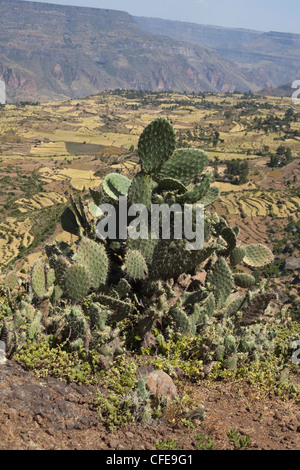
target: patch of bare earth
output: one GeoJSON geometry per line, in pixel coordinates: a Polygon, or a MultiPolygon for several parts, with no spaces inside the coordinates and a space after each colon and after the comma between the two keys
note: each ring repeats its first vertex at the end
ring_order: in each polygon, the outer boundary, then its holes
{"type": "Polygon", "coordinates": [[[232,449],[227,436],[228,429],[238,429],[241,435],[249,435],[251,439],[250,450],[260,449],[295,450],[300,449],[300,411],[298,405],[292,401],[284,402],[275,397],[259,398],[254,391],[246,386],[240,389],[235,385],[222,383],[211,390],[205,382],[199,385],[191,385],[190,392],[191,396],[196,402],[205,406],[207,413],[204,421],[194,421],[194,429],[184,427],[181,422],[182,416],[176,414],[178,409],[173,405],[167,407],[162,418],[147,425],[136,424],[111,431],[107,430],[100,421],[97,409],[94,404],[96,388],[69,384],[53,378],[37,379],[29,372],[25,371],[12,360],[0,366],[0,450],[29,450],[33,449],[52,450],[156,450],[156,442],[176,440],[178,449],[187,450],[197,450],[196,435],[211,436],[216,450],[232,449]]]}

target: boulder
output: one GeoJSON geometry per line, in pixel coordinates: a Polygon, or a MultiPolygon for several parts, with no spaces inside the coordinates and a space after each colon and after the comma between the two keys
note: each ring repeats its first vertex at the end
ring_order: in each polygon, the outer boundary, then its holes
{"type": "Polygon", "coordinates": [[[146,375],[146,385],[150,395],[158,399],[158,400],[163,399],[172,400],[178,397],[177,389],[172,379],[169,375],[162,371],[158,370],[155,370],[146,375]]]}
{"type": "Polygon", "coordinates": [[[298,257],[290,257],[286,259],[285,264],[285,269],[290,270],[296,270],[300,269],[300,258],[298,257]]]}

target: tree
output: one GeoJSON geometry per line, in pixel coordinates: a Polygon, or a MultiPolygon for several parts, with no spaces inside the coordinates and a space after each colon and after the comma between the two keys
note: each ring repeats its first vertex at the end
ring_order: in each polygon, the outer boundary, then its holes
{"type": "Polygon", "coordinates": [[[229,179],[230,179],[236,184],[243,184],[248,181],[249,167],[249,163],[246,161],[241,161],[237,159],[233,159],[226,162],[226,166],[225,173],[229,179]]]}

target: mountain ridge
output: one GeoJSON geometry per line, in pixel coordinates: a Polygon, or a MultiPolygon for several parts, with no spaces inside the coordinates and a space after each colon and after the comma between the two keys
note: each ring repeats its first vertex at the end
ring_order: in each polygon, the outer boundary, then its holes
{"type": "Polygon", "coordinates": [[[78,98],[97,93],[106,89],[126,88],[155,90],[199,91],[229,91],[254,89],[255,87],[235,64],[221,58],[218,52],[201,46],[175,40],[143,31],[128,13],[120,11],[39,3],[16,0],[0,0],[0,78],[6,82],[8,101],[29,100],[38,101],[61,100],[69,98],[78,98]]]}
{"type": "Polygon", "coordinates": [[[267,32],[237,28],[228,28],[210,25],[204,25],[154,18],[134,17],[140,27],[146,31],[158,34],[163,31],[166,36],[178,40],[183,40],[207,47],[209,45],[219,52],[222,57],[236,64],[253,84],[261,88],[276,88],[288,82],[292,82],[300,76],[300,34],[271,31],[267,32]]]}
{"type": "MultiPolygon", "coordinates": [[[[207,36],[205,44],[195,43],[182,39],[166,36],[167,30],[158,34],[144,30],[137,18],[124,11],[72,6],[68,6],[17,0],[0,0],[0,79],[6,82],[8,102],[24,101],[54,101],[72,98],[77,99],[106,90],[119,88],[155,91],[208,92],[258,91],[263,88],[276,86],[275,80],[270,80],[265,68],[257,66],[250,67],[247,62],[255,62],[256,52],[252,49],[242,51],[242,56],[238,58],[236,49],[225,40],[227,36],[237,38],[242,37],[253,44],[263,33],[250,30],[224,28],[209,26],[203,31],[207,36]],[[210,27],[212,34],[207,34],[210,27]],[[210,40],[213,35],[216,41],[210,40]]],[[[271,58],[260,53],[261,61],[271,63],[268,70],[275,74],[273,60],[282,61],[281,70],[290,65],[292,57],[271,58]]],[[[293,81],[289,73],[281,73],[279,85],[293,81]]],[[[294,69],[298,68],[298,54],[294,59],[294,69]]],[[[267,41],[276,40],[269,35],[267,41]]],[[[174,23],[168,19],[168,24],[174,23]]]]}

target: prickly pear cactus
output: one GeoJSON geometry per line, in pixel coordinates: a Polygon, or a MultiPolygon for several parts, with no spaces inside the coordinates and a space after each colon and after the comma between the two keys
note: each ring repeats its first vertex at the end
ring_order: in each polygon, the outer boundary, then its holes
{"type": "MultiPolygon", "coordinates": [[[[64,229],[77,237],[72,246],[59,242],[45,248],[50,267],[40,260],[34,266],[31,275],[32,290],[37,300],[48,298],[49,292],[60,292],[52,306],[46,333],[52,335],[58,342],[68,340],[71,349],[94,348],[110,362],[140,337],[141,344],[144,337],[155,328],[159,330],[159,337],[163,338],[174,332],[186,335],[200,334],[203,339],[203,358],[207,361],[222,361],[229,369],[235,369],[243,357],[259,357],[272,342],[260,340],[260,348],[252,345],[267,331],[254,329],[259,317],[257,311],[262,315],[274,297],[261,289],[251,272],[252,268],[264,266],[274,259],[271,251],[262,245],[239,246],[239,227],[229,227],[227,221],[208,209],[219,198],[220,190],[214,186],[211,173],[207,171],[208,155],[200,149],[176,148],[176,136],[173,126],[167,119],[158,118],[145,128],[139,140],[138,149],[141,170],[131,180],[117,173],[107,175],[100,189],[90,191],[92,200],[88,205],[80,197],[77,203],[71,197],[71,206],[62,215],[61,222],[64,229]],[[176,218],[176,209],[170,221],[170,235],[163,237],[162,216],[158,218],[159,237],[146,239],[114,235],[98,238],[97,225],[104,217],[99,205],[110,202],[118,218],[123,215],[125,198],[128,210],[132,204],[143,204],[148,210],[155,204],[173,211],[174,205],[190,205],[193,230],[197,227],[197,205],[202,204],[205,209],[203,228],[204,234],[203,247],[189,250],[182,219],[176,218]],[[181,229],[182,237],[174,236],[174,227],[181,229]],[[201,281],[197,279],[197,273],[206,274],[201,281]],[[178,282],[185,277],[186,283],[178,282]]],[[[30,325],[22,329],[23,336],[33,338],[41,331],[38,314],[32,316],[30,325]]],[[[23,314],[19,312],[13,321],[17,332],[22,325],[23,314]]],[[[133,216],[129,214],[127,226],[123,228],[130,236],[133,216]]],[[[151,218],[147,218],[146,233],[151,234],[151,218]]]]}
{"type": "MultiPolygon", "coordinates": [[[[80,237],[76,254],[68,259],[70,265],[62,278],[70,298],[75,302],[80,302],[83,296],[95,294],[96,301],[112,311],[112,317],[117,321],[122,321],[136,311],[140,312],[143,332],[145,324],[150,330],[160,317],[168,318],[174,327],[183,332],[193,334],[220,311],[234,314],[251,304],[249,297],[243,293],[230,302],[230,294],[240,288],[250,290],[255,284],[255,279],[251,274],[241,271],[232,273],[230,266],[234,267],[243,264],[255,267],[264,265],[272,260],[273,256],[269,249],[261,245],[238,246],[239,227],[230,228],[224,218],[208,212],[205,214],[204,233],[204,245],[201,249],[188,251],[186,247],[186,239],[175,239],[172,233],[168,239],[123,239],[90,240],[86,237],[80,237]],[[192,296],[180,297],[176,302],[168,300],[174,296],[156,290],[159,282],[177,279],[183,273],[195,274],[200,269],[207,271],[205,284],[192,296]],[[120,286],[126,287],[126,298],[120,295],[120,286]]],[[[105,194],[112,202],[118,215],[118,201],[121,196],[127,196],[128,208],[132,204],[143,204],[148,210],[152,204],[188,204],[195,208],[197,204],[202,204],[206,207],[212,204],[219,198],[220,190],[212,185],[212,176],[209,171],[203,172],[208,163],[207,153],[197,149],[176,148],[176,135],[172,124],[164,118],[158,118],[145,128],[139,140],[138,151],[142,171],[136,174],[131,181],[119,174],[110,173],[103,181],[102,190],[92,191],[93,205],[91,213],[96,218],[94,226],[97,222],[97,204],[105,200],[101,195],[105,194]]],[[[76,210],[72,202],[77,219],[85,213],[83,206],[76,210]]],[[[150,220],[147,234],[151,233],[150,220]]],[[[195,211],[193,211],[193,225],[195,222],[195,211]]]]}

